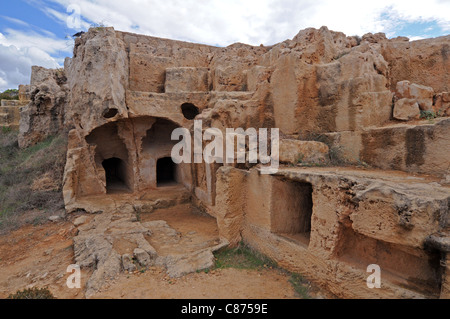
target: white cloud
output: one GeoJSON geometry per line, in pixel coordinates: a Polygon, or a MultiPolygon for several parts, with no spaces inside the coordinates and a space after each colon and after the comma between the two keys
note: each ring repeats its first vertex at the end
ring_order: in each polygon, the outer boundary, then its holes
{"type": "Polygon", "coordinates": [[[410,36],[408,37],[410,41],[415,41],[425,39],[425,37],[421,36],[410,36]]]}
{"type": "MultiPolygon", "coordinates": [[[[118,30],[142,33],[156,36],[211,44],[228,45],[235,42],[242,42],[257,45],[261,43],[272,44],[293,37],[299,30],[309,27],[320,27],[326,24],[331,30],[341,31],[349,35],[362,34],[369,32],[384,32],[393,37],[401,22],[420,22],[433,20],[444,30],[450,30],[450,1],[440,0],[381,0],[371,1],[349,0],[250,0],[246,1],[236,0],[148,0],[98,0],[94,2],[87,0],[74,1],[70,0],[50,0],[66,7],[73,2],[79,6],[84,20],[113,26],[118,30]]],[[[65,19],[67,15],[62,15],[59,20],[65,19]]]]}
{"type": "Polygon", "coordinates": [[[49,32],[43,35],[34,31],[22,31],[11,29],[6,29],[4,34],[0,38],[0,44],[7,45],[12,45],[20,49],[29,48],[35,47],[51,55],[58,55],[64,53],[71,53],[73,40],[66,41],[66,40],[57,39],[55,35],[49,32]]]}
{"type": "Polygon", "coordinates": [[[0,33],[0,91],[11,88],[17,88],[19,84],[28,84],[30,79],[32,66],[37,65],[49,68],[58,68],[61,64],[63,59],[57,59],[51,56],[62,52],[66,52],[68,56],[71,49],[64,40],[59,40],[55,38],[51,38],[40,35],[34,32],[26,32],[8,29],[6,34],[0,33]]]}
{"type": "Polygon", "coordinates": [[[32,47],[20,49],[12,45],[11,46],[7,46],[0,44],[0,91],[11,88],[17,88],[19,84],[28,84],[30,79],[31,71],[31,67],[34,65],[38,65],[50,68],[54,68],[59,67],[59,64],[47,53],[36,47],[32,47]]]}

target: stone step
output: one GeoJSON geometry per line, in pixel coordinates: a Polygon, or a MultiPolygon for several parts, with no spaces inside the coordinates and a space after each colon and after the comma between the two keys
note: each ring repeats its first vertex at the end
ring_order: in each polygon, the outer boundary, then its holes
{"type": "Polygon", "coordinates": [[[450,118],[444,117],[431,120],[425,120],[408,123],[393,124],[388,126],[373,128],[358,132],[347,131],[323,134],[338,151],[343,158],[355,162],[360,161],[377,168],[415,173],[429,174],[442,177],[449,173],[450,163],[448,157],[448,150],[450,146],[449,134],[450,130],[450,118]]]}

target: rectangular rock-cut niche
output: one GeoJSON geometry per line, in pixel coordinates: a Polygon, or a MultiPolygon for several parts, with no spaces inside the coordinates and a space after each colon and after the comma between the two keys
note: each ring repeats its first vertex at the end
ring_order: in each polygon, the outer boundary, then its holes
{"type": "MultiPolygon", "coordinates": [[[[440,263],[441,256],[439,252],[430,252],[423,250],[378,240],[356,232],[350,227],[344,227],[341,234],[341,238],[340,247],[337,253],[338,260],[349,264],[366,272],[368,266],[372,264],[379,265],[381,270],[381,285],[384,279],[397,285],[410,289],[434,298],[439,296],[441,288],[442,270],[440,263]]],[[[360,284],[364,285],[365,281],[360,284]]]]}
{"type": "Polygon", "coordinates": [[[313,188],[310,183],[294,181],[290,180],[275,178],[273,182],[272,189],[271,220],[271,232],[291,239],[307,246],[309,245],[311,230],[311,220],[313,209],[313,203],[312,196],[313,188]]]}

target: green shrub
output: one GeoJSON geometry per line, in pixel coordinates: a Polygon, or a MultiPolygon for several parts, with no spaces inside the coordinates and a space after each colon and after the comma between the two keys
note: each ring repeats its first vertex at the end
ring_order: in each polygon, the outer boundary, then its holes
{"type": "Polygon", "coordinates": [[[39,289],[35,287],[36,288],[25,289],[21,291],[18,291],[14,294],[9,295],[7,299],[56,299],[53,295],[47,288],[43,288],[39,289]]]}
{"type": "Polygon", "coordinates": [[[423,119],[431,120],[436,118],[440,115],[439,114],[435,112],[430,110],[431,111],[421,110],[420,113],[420,118],[423,119]]]}
{"type": "Polygon", "coordinates": [[[0,100],[4,99],[5,100],[18,100],[19,98],[18,94],[18,90],[16,89],[10,89],[5,91],[1,93],[0,94],[0,100]]]}

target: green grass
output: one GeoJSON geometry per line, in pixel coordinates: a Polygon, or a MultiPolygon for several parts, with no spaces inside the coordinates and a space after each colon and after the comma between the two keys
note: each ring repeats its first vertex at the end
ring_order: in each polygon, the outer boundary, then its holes
{"type": "MultiPolygon", "coordinates": [[[[241,243],[237,248],[226,248],[218,251],[215,254],[216,263],[213,269],[223,269],[230,268],[252,270],[274,269],[286,274],[289,275],[289,282],[293,287],[297,297],[305,299],[311,298],[308,293],[309,289],[309,284],[300,274],[292,273],[281,268],[272,260],[266,256],[241,243]]],[[[209,273],[210,269],[205,269],[203,270],[199,270],[198,273],[202,272],[209,273]]]]}
{"type": "MultiPolygon", "coordinates": [[[[6,132],[0,131],[0,232],[4,231],[6,227],[16,228],[14,224],[21,213],[32,210],[39,210],[43,216],[48,212],[54,212],[63,208],[62,187],[62,180],[65,163],[66,149],[66,141],[64,137],[51,137],[44,141],[26,149],[20,149],[18,146],[18,139],[17,132],[6,132]],[[57,182],[59,189],[47,190],[32,190],[33,182],[44,175],[48,176],[57,182]]],[[[29,221],[34,224],[36,221],[29,221]]],[[[44,217],[39,220],[45,220],[44,217]]]]}
{"type": "Polygon", "coordinates": [[[19,158],[18,156],[19,161],[24,162],[29,159],[39,151],[48,148],[52,143],[54,139],[55,138],[51,137],[42,142],[25,149],[18,152],[19,158]]]}
{"type": "Polygon", "coordinates": [[[276,263],[267,257],[261,254],[242,244],[235,248],[224,249],[219,251],[215,254],[216,260],[215,268],[218,269],[231,268],[256,270],[273,267],[271,268],[277,267],[276,263]]]}
{"type": "Polygon", "coordinates": [[[292,273],[290,278],[289,281],[293,287],[297,296],[303,299],[310,299],[310,297],[308,293],[308,286],[307,288],[308,282],[301,275],[296,273],[292,273]]]}
{"type": "Polygon", "coordinates": [[[13,131],[12,130],[12,129],[13,128],[4,126],[0,129],[2,129],[2,133],[7,134],[13,131]]]}

